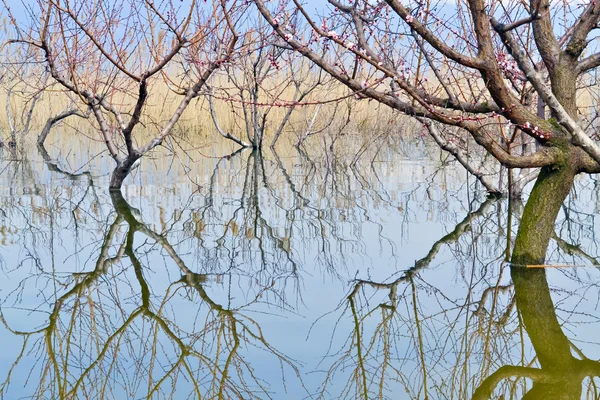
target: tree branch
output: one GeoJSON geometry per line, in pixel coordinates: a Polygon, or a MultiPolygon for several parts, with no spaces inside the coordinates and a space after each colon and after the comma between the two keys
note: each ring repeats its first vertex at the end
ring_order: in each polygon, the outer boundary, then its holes
{"type": "MultiPolygon", "coordinates": [[[[554,33],[552,22],[550,18],[550,5],[549,0],[530,0],[530,6],[533,15],[540,16],[532,24],[533,28],[534,38],[541,57],[547,69],[552,75],[559,63],[560,47],[554,33]]],[[[499,31],[499,27],[494,26],[495,30],[501,34],[508,31],[499,31]]]]}
{"type": "MultiPolygon", "coordinates": [[[[532,67],[525,55],[516,43],[510,32],[499,32],[500,35],[507,48],[512,55],[523,72],[547,105],[553,110],[557,117],[558,122],[572,135],[574,142],[593,158],[597,162],[600,164],[600,147],[588,136],[585,133],[575,120],[571,117],[549,88],[545,84],[538,72],[532,67]]],[[[492,17],[492,24],[495,28],[498,24],[492,17]]]]}
{"type": "Polygon", "coordinates": [[[539,15],[535,11],[531,16],[524,18],[508,24],[499,24],[499,30],[506,32],[516,29],[521,26],[527,24],[528,24],[539,19],[539,15]]]}
{"type": "Polygon", "coordinates": [[[460,64],[471,68],[480,69],[484,67],[484,62],[480,59],[467,56],[455,50],[450,46],[449,46],[440,38],[428,29],[422,24],[413,18],[409,18],[410,14],[406,8],[401,4],[399,0],[385,0],[388,5],[415,31],[432,46],[438,51],[447,57],[460,64]]]}
{"type": "Polygon", "coordinates": [[[78,116],[87,119],[91,111],[89,107],[85,114],[81,113],[78,109],[72,109],[66,110],[59,114],[55,116],[48,119],[44,127],[38,136],[37,141],[37,145],[43,145],[53,126],[62,120],[71,116],[78,116]]]}
{"type": "Polygon", "coordinates": [[[209,105],[209,109],[213,123],[218,133],[225,138],[231,140],[243,148],[251,147],[251,145],[238,138],[234,136],[230,133],[223,130],[219,124],[215,109],[214,104],[212,93],[209,93],[206,97],[209,105]]]}
{"type": "Polygon", "coordinates": [[[190,88],[169,120],[164,126],[157,137],[148,142],[147,144],[137,149],[138,154],[144,154],[161,144],[166,137],[171,134],[173,128],[191,101],[193,99],[199,95],[200,91],[203,87],[208,79],[219,66],[222,61],[217,61],[215,62],[211,62],[201,76],[194,86],[190,88]]]}
{"type": "Polygon", "coordinates": [[[587,36],[595,26],[596,27],[600,19],[600,1],[591,1],[582,13],[574,26],[572,34],[569,41],[564,50],[563,54],[569,57],[573,60],[577,60],[587,45],[587,36]]]}
{"type": "Polygon", "coordinates": [[[600,66],[600,53],[596,53],[592,55],[579,61],[576,68],[577,74],[580,74],[586,72],[599,66],[600,66]]]}

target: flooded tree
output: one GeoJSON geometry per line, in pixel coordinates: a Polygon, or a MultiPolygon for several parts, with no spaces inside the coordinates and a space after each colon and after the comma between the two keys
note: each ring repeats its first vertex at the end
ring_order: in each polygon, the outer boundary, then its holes
{"type": "Polygon", "coordinates": [[[123,0],[107,4],[84,0],[72,2],[54,2],[40,3],[31,9],[29,24],[16,18],[5,1],[4,6],[11,20],[16,37],[9,40],[9,44],[23,44],[38,50],[39,60],[56,82],[80,101],[84,109],[89,108],[95,119],[96,127],[110,155],[117,164],[110,178],[110,189],[119,189],[134,165],[142,156],[163,143],[172,133],[174,127],[192,100],[198,97],[213,72],[229,62],[236,49],[237,35],[233,20],[240,6],[235,2],[216,1],[210,2],[192,1],[190,5],[181,7],[174,1],[156,3],[123,0]],[[144,113],[150,102],[159,102],[166,108],[165,98],[174,93],[179,96],[174,108],[163,121],[144,113]]]}
{"type": "MultiPolygon", "coordinates": [[[[591,125],[586,123],[586,106],[595,106],[586,88],[597,84],[589,75],[600,65],[600,53],[595,45],[593,32],[600,20],[600,2],[553,2],[547,0],[524,2],[465,0],[449,3],[385,1],[328,1],[331,11],[326,18],[318,18],[298,0],[284,1],[268,7],[264,0],[254,0],[255,5],[284,42],[320,67],[361,97],[375,100],[421,121],[440,147],[451,153],[491,192],[496,191],[477,168],[477,160],[469,143],[474,142],[508,169],[540,169],[522,216],[510,259],[513,265],[513,282],[518,286],[517,303],[524,311],[539,301],[535,309],[540,313],[553,308],[542,305],[550,301],[548,292],[544,290],[545,270],[522,272],[520,268],[545,264],[547,250],[561,206],[571,191],[576,175],[600,173],[600,148],[591,125]],[[311,26],[307,31],[298,31],[292,21],[299,16],[311,26]],[[446,127],[459,128],[460,135],[452,136],[441,133],[446,127]]],[[[555,319],[523,313],[523,321],[536,348],[543,371],[556,363],[557,356],[566,363],[575,361],[555,319]],[[556,345],[555,351],[544,348],[556,345]]],[[[537,381],[527,398],[545,398],[559,389],[551,384],[537,381]]]]}
{"type": "Polygon", "coordinates": [[[551,6],[549,1],[503,3],[478,0],[461,1],[451,5],[431,7],[429,2],[418,2],[408,7],[395,0],[380,2],[361,1],[346,3],[329,0],[332,11],[329,17],[317,20],[299,1],[281,2],[270,10],[262,0],[255,0],[258,9],[286,44],[316,64],[361,97],[373,99],[401,112],[418,118],[444,149],[450,152],[491,191],[495,192],[476,168],[477,159],[471,152],[466,135],[508,169],[541,169],[526,206],[512,256],[513,263],[521,265],[544,263],[547,248],[560,207],[571,189],[576,175],[582,173],[594,174],[600,172],[600,147],[580,122],[578,102],[584,90],[579,87],[600,63],[598,54],[585,54],[594,50],[587,39],[600,19],[600,2],[583,6],[561,3],[551,6]],[[439,130],[445,126],[460,128],[463,136],[444,138],[439,130]],[[298,31],[292,21],[300,15],[310,26],[309,31],[298,31]]]}
{"type": "MultiPolygon", "coordinates": [[[[324,398],[396,399],[399,393],[411,399],[516,398],[565,394],[566,398],[598,397],[597,339],[593,335],[600,320],[594,311],[599,292],[597,268],[553,270],[521,268],[505,262],[520,209],[511,217],[506,199],[475,197],[463,186],[464,170],[423,162],[424,169],[391,153],[388,163],[371,162],[382,146],[373,146],[357,163],[344,137],[332,149],[327,142],[290,157],[282,145],[279,153],[241,152],[205,160],[185,177],[177,171],[170,172],[178,184],[152,188],[153,173],[141,171],[141,183],[108,193],[95,187],[96,167],[89,165],[91,173],[59,154],[56,162],[34,151],[21,161],[4,161],[0,199],[0,270],[5,276],[0,297],[0,334],[6,353],[0,365],[0,398],[200,398],[324,398]],[[424,229],[427,240],[414,232],[424,229]],[[410,182],[405,175],[417,172],[410,182]]],[[[592,180],[578,181],[553,232],[550,255],[555,262],[598,264],[598,252],[588,206],[600,202],[592,180]]]]}
{"type": "Polygon", "coordinates": [[[320,70],[313,67],[305,60],[289,49],[277,45],[278,39],[269,34],[263,19],[258,16],[247,22],[256,27],[247,32],[243,37],[245,52],[237,57],[237,62],[224,65],[211,88],[211,93],[207,96],[211,117],[216,129],[222,137],[231,140],[243,148],[262,149],[263,140],[269,133],[272,138],[270,146],[273,147],[289,124],[293,113],[298,108],[312,103],[306,101],[311,94],[318,98],[318,89],[324,92],[331,82],[331,78],[320,70]],[[216,101],[225,102],[228,107],[227,113],[217,112],[216,101]],[[239,137],[231,131],[240,132],[239,137]],[[223,121],[230,121],[226,126],[223,121]]]}
{"type": "MultiPolygon", "coordinates": [[[[0,336],[8,353],[0,364],[0,397],[191,398],[397,398],[399,392],[411,398],[597,398],[600,369],[592,326],[599,324],[595,303],[600,293],[595,217],[600,209],[597,180],[576,180],[577,175],[600,173],[600,152],[594,131],[594,71],[600,63],[593,32],[600,20],[600,5],[550,1],[514,2],[459,0],[454,2],[328,1],[332,13],[320,18],[299,1],[132,1],[96,2],[89,0],[36,2],[30,9],[30,26],[3,1],[16,35],[10,42],[44,66],[28,94],[29,106],[10,108],[11,136],[27,131],[46,90],[59,89],[65,101],[41,120],[38,152],[15,157],[0,147],[0,269],[6,277],[0,289],[0,336]],[[200,97],[207,98],[205,124],[250,152],[218,156],[219,149],[194,148],[151,160],[126,191],[97,192],[94,179],[104,173],[103,151],[116,162],[109,186],[118,190],[138,159],[170,139],[184,112],[200,97]],[[57,148],[54,160],[42,144],[52,128],[64,120],[90,123],[100,142],[80,137],[89,147],[57,148]],[[419,139],[407,144],[393,129],[413,129],[390,118],[386,106],[408,117],[433,138],[433,144],[452,156],[469,174],[434,159],[419,139]],[[306,104],[304,125],[297,124],[297,146],[274,146],[293,114],[306,104]],[[368,135],[352,134],[360,107],[371,112],[363,124],[368,135]],[[558,260],[590,266],[583,271],[544,268],[558,260]],[[523,210],[516,199],[530,180],[537,179],[523,210]],[[491,196],[473,195],[473,177],[491,196]],[[259,150],[271,133],[272,154],[259,150]],[[330,103],[336,111],[327,115],[320,107],[330,103]],[[293,74],[279,76],[278,62],[293,74]],[[497,197],[510,190],[511,201],[497,197]],[[331,77],[344,85],[329,85],[331,77]]],[[[8,80],[9,98],[21,88],[8,80]]],[[[13,66],[25,81],[31,71],[13,66]]]]}

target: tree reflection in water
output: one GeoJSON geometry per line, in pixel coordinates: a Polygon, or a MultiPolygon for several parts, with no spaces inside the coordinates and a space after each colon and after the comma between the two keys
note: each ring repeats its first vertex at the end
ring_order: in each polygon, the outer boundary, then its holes
{"type": "MultiPolygon", "coordinates": [[[[216,159],[199,192],[178,193],[180,205],[152,206],[153,199],[95,190],[93,173],[67,168],[40,148],[47,171],[26,157],[4,165],[3,185],[12,189],[2,197],[3,270],[8,279],[2,284],[0,340],[12,346],[0,362],[2,398],[324,398],[427,398],[434,399],[541,398],[596,398],[595,377],[600,376],[600,364],[592,359],[595,348],[588,340],[598,321],[589,299],[598,297],[596,269],[547,270],[509,266],[512,231],[518,223],[518,206],[509,218],[505,200],[465,198],[461,180],[430,170],[438,176],[397,183],[391,164],[349,160],[327,149],[314,153],[302,148],[294,157],[247,152],[216,159]],[[417,229],[435,214],[438,236],[417,229]]],[[[558,263],[597,265],[591,204],[598,204],[591,184],[586,180],[578,193],[586,202],[567,201],[563,219],[558,222],[550,257],[558,263]]]]}

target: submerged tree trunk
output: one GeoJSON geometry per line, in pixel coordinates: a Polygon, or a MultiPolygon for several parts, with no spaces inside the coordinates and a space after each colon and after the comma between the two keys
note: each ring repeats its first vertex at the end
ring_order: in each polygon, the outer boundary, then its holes
{"type": "Polygon", "coordinates": [[[135,163],[141,156],[141,154],[135,154],[129,156],[122,160],[117,161],[117,165],[113,171],[110,178],[109,188],[111,191],[116,190],[120,190],[125,179],[131,171],[135,163]]]}
{"type": "Polygon", "coordinates": [[[568,342],[547,339],[546,337],[564,336],[556,318],[553,307],[542,306],[551,302],[550,293],[545,281],[545,269],[527,267],[533,265],[544,265],[547,249],[554,230],[555,222],[563,202],[571,190],[576,171],[569,162],[557,168],[546,167],[542,169],[525,207],[516,238],[512,256],[511,274],[515,287],[518,305],[520,310],[530,310],[532,313],[522,312],[523,321],[528,332],[544,332],[538,336],[540,340],[531,335],[532,343],[537,353],[542,367],[557,362],[551,358],[563,359],[571,355],[568,342]],[[546,347],[552,345],[552,350],[546,347]]]}
{"type": "Polygon", "coordinates": [[[570,374],[575,368],[577,361],[572,355],[570,342],[563,332],[557,317],[547,281],[545,268],[532,268],[527,266],[544,264],[549,243],[554,230],[555,222],[563,202],[571,190],[576,170],[569,162],[558,168],[546,167],[541,171],[525,207],[518,231],[512,256],[511,277],[514,285],[517,304],[523,323],[537,355],[541,369],[553,379],[535,380],[532,388],[525,394],[524,399],[579,399],[581,395],[581,380],[570,374]]]}
{"type": "Polygon", "coordinates": [[[586,361],[579,360],[573,356],[570,341],[564,333],[558,319],[547,280],[545,267],[531,267],[544,264],[547,250],[561,206],[571,190],[577,170],[574,162],[566,162],[559,167],[542,169],[525,207],[519,227],[512,256],[511,274],[518,311],[536,354],[540,368],[525,366],[503,366],[487,378],[474,392],[473,400],[490,399],[498,383],[503,379],[528,378],[534,383],[523,395],[525,400],[538,399],[579,400],[582,395],[582,381],[588,374],[586,361]]]}
{"type": "Polygon", "coordinates": [[[562,165],[554,167],[545,167],[541,170],[527,202],[522,217],[517,234],[511,262],[515,265],[521,266],[544,263],[549,242],[554,231],[554,225],[563,202],[571,190],[577,170],[571,163],[566,162],[562,165]]]}

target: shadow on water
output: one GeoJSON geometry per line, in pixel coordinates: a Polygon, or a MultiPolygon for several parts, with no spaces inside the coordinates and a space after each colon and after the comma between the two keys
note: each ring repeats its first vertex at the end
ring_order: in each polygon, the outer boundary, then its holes
{"type": "MultiPolygon", "coordinates": [[[[0,233],[3,282],[0,286],[0,337],[5,349],[0,357],[1,398],[111,399],[130,398],[273,398],[322,399],[341,398],[486,399],[490,398],[561,399],[597,398],[596,379],[600,375],[597,304],[599,293],[594,218],[598,201],[593,181],[581,181],[557,223],[549,262],[588,267],[546,269],[511,266],[507,263],[520,208],[503,200],[474,198],[461,173],[409,158],[400,162],[378,155],[361,162],[330,151],[303,149],[289,154],[241,152],[219,158],[200,158],[195,169],[152,197],[143,191],[152,185],[134,183],[120,192],[107,193],[94,187],[94,182],[105,177],[92,165],[81,171],[40,147],[39,153],[3,161],[0,233]]],[[[150,179],[140,171],[139,181],[150,179]]]]}

